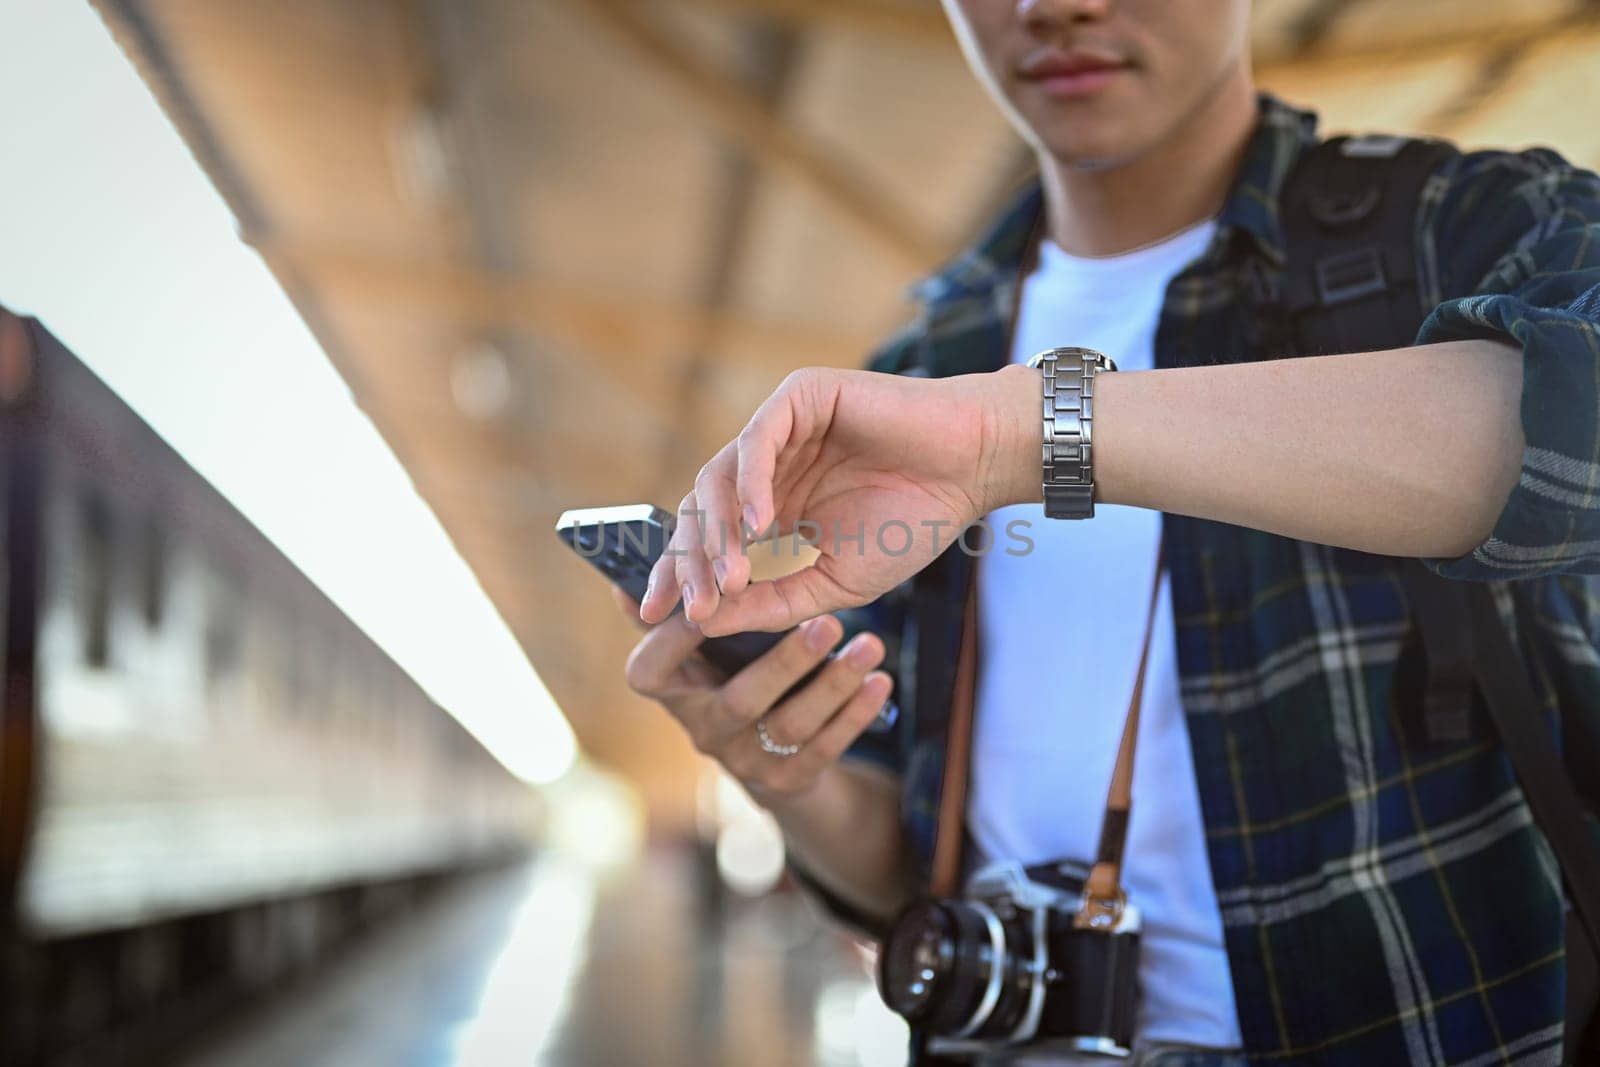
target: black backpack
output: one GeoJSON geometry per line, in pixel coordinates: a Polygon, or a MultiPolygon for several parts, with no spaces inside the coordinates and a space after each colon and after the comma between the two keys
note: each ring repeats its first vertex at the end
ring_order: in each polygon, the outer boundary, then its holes
{"type": "MultiPolygon", "coordinates": [[[[1402,582],[1415,624],[1396,669],[1397,681],[1409,672],[1420,691],[1421,729],[1433,740],[1459,739],[1475,707],[1484,708],[1499,734],[1534,817],[1560,864],[1572,910],[1567,923],[1567,1036],[1563,1063],[1600,1064],[1600,835],[1594,834],[1596,797],[1579,793],[1600,786],[1600,758],[1579,722],[1563,722],[1564,763],[1546,729],[1536,694],[1487,583],[1446,580],[1410,559],[1402,566],[1402,582]],[[1586,766],[1575,787],[1569,767],[1586,766]]],[[[1382,350],[1412,345],[1424,317],[1416,273],[1415,222],[1422,193],[1431,175],[1460,153],[1446,142],[1389,136],[1335,137],[1308,151],[1297,163],[1280,196],[1280,216],[1288,251],[1288,273],[1278,304],[1275,339],[1300,355],[1382,350]]],[[[1514,604],[1523,611],[1513,583],[1507,583],[1514,604]]]]}

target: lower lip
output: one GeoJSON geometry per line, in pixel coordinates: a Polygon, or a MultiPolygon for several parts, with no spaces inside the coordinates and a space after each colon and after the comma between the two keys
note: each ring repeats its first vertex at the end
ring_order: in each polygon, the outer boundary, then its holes
{"type": "Polygon", "coordinates": [[[1034,83],[1049,95],[1064,98],[1076,98],[1091,95],[1110,83],[1112,79],[1123,72],[1125,68],[1100,68],[1071,74],[1057,74],[1033,79],[1034,83]]]}

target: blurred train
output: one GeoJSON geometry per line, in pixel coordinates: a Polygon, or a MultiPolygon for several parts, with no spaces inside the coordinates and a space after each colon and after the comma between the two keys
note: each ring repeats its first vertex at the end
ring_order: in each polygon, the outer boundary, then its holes
{"type": "Polygon", "coordinates": [[[539,799],[437,705],[238,512],[38,322],[0,310],[0,644],[5,662],[0,741],[0,1063],[108,1063],[153,1058],[220,1004],[290,976],[334,943],[452,872],[513,858],[532,847],[539,799]]]}

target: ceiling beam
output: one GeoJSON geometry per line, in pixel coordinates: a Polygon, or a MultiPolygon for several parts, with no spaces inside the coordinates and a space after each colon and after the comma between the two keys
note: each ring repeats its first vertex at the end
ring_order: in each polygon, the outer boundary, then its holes
{"type": "Polygon", "coordinates": [[[1291,56],[1309,53],[1324,41],[1334,25],[1344,13],[1361,0],[1315,0],[1298,14],[1288,28],[1287,48],[1291,56]]]}
{"type": "Polygon", "coordinates": [[[257,249],[273,272],[298,272],[328,295],[415,312],[457,317],[479,324],[507,326],[570,344],[587,356],[594,352],[618,353],[632,359],[654,358],[710,333],[776,362],[796,365],[862,357],[877,339],[776,323],[726,310],[713,310],[625,294],[602,294],[542,277],[499,273],[457,264],[403,260],[332,246],[246,235],[244,240],[257,249]]]}
{"type": "Polygon", "coordinates": [[[1503,24],[1494,28],[1470,27],[1459,29],[1446,25],[1430,27],[1427,35],[1352,44],[1313,44],[1305,49],[1277,50],[1254,57],[1258,77],[1268,78],[1279,72],[1314,73],[1320,68],[1331,73],[1346,69],[1371,69],[1394,64],[1406,65],[1438,59],[1468,51],[1491,51],[1586,24],[1594,25],[1600,17],[1600,5],[1585,4],[1570,14],[1533,18],[1509,16],[1503,24]]]}
{"type": "Polygon", "coordinates": [[[1468,125],[1475,115],[1527,66],[1528,61],[1542,43],[1560,34],[1589,34],[1600,44],[1600,4],[1590,2],[1566,16],[1544,25],[1529,27],[1519,35],[1508,35],[1483,52],[1475,74],[1432,113],[1427,120],[1427,128],[1442,136],[1449,136],[1468,125]]]}
{"type": "Polygon", "coordinates": [[[1521,42],[1509,43],[1494,48],[1481,59],[1473,76],[1433,110],[1424,121],[1424,128],[1439,136],[1448,136],[1466,125],[1516,71],[1537,42],[1538,38],[1529,38],[1521,42]]]}
{"type": "MultiPolygon", "coordinates": [[[[556,514],[568,508],[645,499],[659,491],[652,472],[638,461],[649,445],[602,434],[584,435],[568,431],[547,433],[535,455],[513,452],[492,438],[441,420],[428,421],[403,408],[394,413],[412,418],[410,433],[424,459],[409,468],[414,484],[449,529],[481,535],[485,532],[478,520],[492,516],[505,532],[520,539],[528,522],[541,518],[553,521],[556,514]]],[[[677,488],[671,504],[683,491],[677,488]]]]}
{"type": "Polygon", "coordinates": [[[923,272],[951,250],[897,200],[874,185],[838,154],[785,122],[757,97],[703,57],[662,30],[631,0],[587,0],[576,6],[642,57],[660,76],[691,100],[705,119],[771,169],[786,174],[814,193],[835,215],[913,272],[923,272]]]}
{"type": "Polygon", "coordinates": [[[869,33],[946,46],[954,43],[952,32],[942,10],[934,0],[907,3],[902,0],[692,0],[695,5],[729,13],[759,16],[797,27],[869,33]]]}
{"type": "MultiPolygon", "coordinates": [[[[684,354],[675,383],[675,395],[667,399],[679,432],[674,433],[661,453],[658,469],[663,483],[692,482],[692,472],[704,459],[693,429],[704,424],[705,412],[717,399],[709,389],[711,357],[722,341],[714,325],[716,315],[731,304],[736,290],[761,181],[761,167],[752,155],[734,145],[724,149],[720,176],[713,189],[715,221],[708,231],[706,270],[700,286],[699,302],[713,327],[695,339],[684,354]]],[[[745,89],[768,111],[778,113],[799,65],[801,36],[794,26],[758,22],[744,30],[739,50],[742,59],[740,76],[745,89]]]]}

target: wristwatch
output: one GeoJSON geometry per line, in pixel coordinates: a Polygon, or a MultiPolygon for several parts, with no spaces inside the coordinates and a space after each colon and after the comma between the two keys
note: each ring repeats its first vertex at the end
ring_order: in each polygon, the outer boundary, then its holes
{"type": "Polygon", "coordinates": [[[1029,359],[1027,365],[1041,371],[1043,398],[1042,484],[1045,516],[1052,519],[1086,519],[1094,516],[1094,491],[1092,451],[1093,383],[1096,374],[1117,369],[1112,358],[1088,348],[1062,347],[1041,352],[1029,359]]]}

